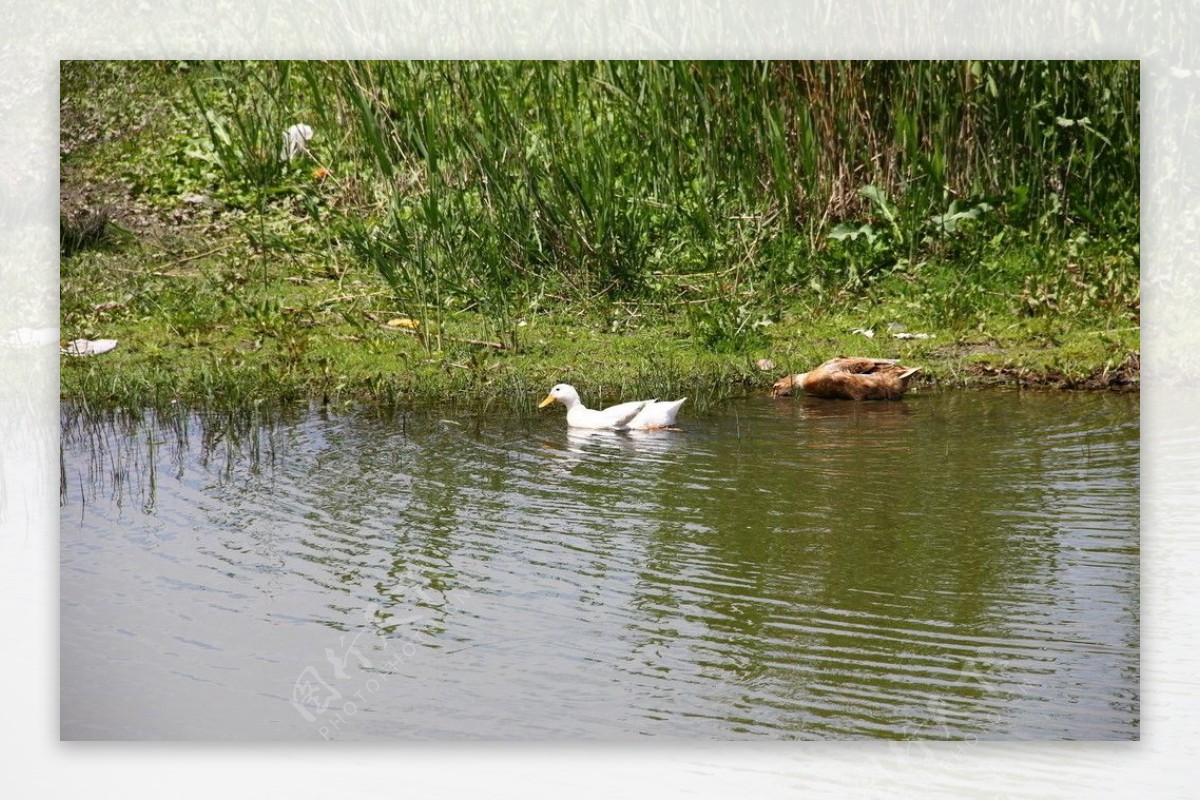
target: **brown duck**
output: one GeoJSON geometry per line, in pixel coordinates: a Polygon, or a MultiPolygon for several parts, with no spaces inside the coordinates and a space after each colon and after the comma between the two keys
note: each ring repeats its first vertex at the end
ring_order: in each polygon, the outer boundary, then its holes
{"type": "Polygon", "coordinates": [[[773,397],[786,396],[798,391],[825,398],[860,400],[900,400],[907,389],[910,378],[921,369],[902,366],[895,360],[878,359],[863,357],[845,357],[832,359],[805,373],[786,376],[775,383],[772,392],[773,397]]]}

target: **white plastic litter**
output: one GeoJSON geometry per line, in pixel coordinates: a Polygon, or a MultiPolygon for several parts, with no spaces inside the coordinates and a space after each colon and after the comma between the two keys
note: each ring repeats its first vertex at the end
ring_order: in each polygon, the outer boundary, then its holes
{"type": "Polygon", "coordinates": [[[79,356],[89,356],[102,354],[117,348],[118,341],[110,339],[93,340],[77,339],[68,343],[61,351],[64,355],[79,356]]]}
{"type": "Polygon", "coordinates": [[[314,135],[313,128],[303,123],[290,126],[283,134],[284,144],[280,154],[280,160],[289,161],[299,153],[306,150],[306,144],[314,135]]]}

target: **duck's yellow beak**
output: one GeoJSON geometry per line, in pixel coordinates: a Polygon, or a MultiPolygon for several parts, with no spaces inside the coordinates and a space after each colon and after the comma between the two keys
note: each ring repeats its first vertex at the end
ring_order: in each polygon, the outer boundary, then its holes
{"type": "Polygon", "coordinates": [[[554,396],[548,395],[544,400],[540,402],[538,408],[543,408],[554,402],[556,400],[554,396]]]}

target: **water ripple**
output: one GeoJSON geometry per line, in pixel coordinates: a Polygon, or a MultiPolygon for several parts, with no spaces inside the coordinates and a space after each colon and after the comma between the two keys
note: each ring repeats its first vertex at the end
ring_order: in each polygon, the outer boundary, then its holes
{"type": "Polygon", "coordinates": [[[111,734],[213,732],[211,717],[184,689],[202,684],[257,698],[229,718],[245,736],[316,737],[328,718],[287,701],[307,674],[309,691],[337,690],[344,699],[379,685],[346,737],[603,737],[649,735],[713,738],[1131,738],[1138,732],[1138,433],[1136,405],[1125,399],[976,392],[926,396],[901,404],[849,404],[805,399],[740,401],[689,422],[684,432],[579,432],[564,429],[561,418],[473,420],[314,415],[258,431],[213,433],[211,420],[168,421],[151,428],[64,422],[63,582],[64,732],[104,730],[103,711],[77,700],[97,679],[133,668],[146,676],[129,728],[109,722],[111,734]]]}

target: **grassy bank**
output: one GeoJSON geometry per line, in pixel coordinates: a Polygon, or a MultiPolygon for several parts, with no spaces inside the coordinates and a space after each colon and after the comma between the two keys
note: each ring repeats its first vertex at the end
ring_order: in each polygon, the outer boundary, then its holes
{"type": "Polygon", "coordinates": [[[1132,63],[221,63],[66,62],[62,71],[62,336],[119,339],[118,350],[98,357],[62,359],[61,394],[99,406],[273,403],[304,399],[497,403],[528,410],[553,382],[572,381],[589,398],[687,394],[702,399],[767,387],[778,376],[843,353],[895,357],[926,367],[926,381],[955,386],[998,381],[1067,386],[1129,386],[1138,374],[1139,324],[1137,65],[1132,63]],[[315,133],[283,159],[283,131],[299,122],[315,133]]]}

